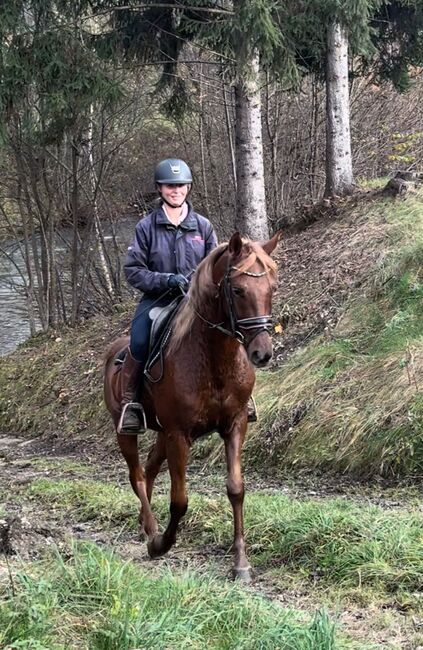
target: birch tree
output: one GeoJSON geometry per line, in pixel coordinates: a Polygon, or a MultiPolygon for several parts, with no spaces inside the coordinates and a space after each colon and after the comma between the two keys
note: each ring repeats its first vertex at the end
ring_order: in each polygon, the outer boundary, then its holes
{"type": "Polygon", "coordinates": [[[349,84],[349,61],[355,55],[369,55],[374,52],[370,37],[370,22],[373,10],[380,5],[382,0],[356,0],[353,4],[347,0],[310,0],[306,7],[295,2],[288,2],[279,13],[279,28],[286,31],[286,35],[296,53],[297,66],[300,74],[316,73],[324,77],[326,90],[326,173],[325,196],[349,194],[354,188],[352,153],[351,148],[349,84]],[[352,52],[349,59],[349,48],[352,52]]]}
{"type": "Polygon", "coordinates": [[[236,193],[236,212],[235,227],[242,233],[254,240],[266,240],[270,237],[267,217],[263,153],[261,102],[259,52],[254,50],[249,61],[244,63],[246,74],[239,77],[235,85],[236,116],[235,125],[236,176],[237,180],[236,193]]]}
{"type": "Polygon", "coordinates": [[[327,28],[326,77],[326,179],[325,196],[349,194],[354,188],[351,146],[348,66],[348,38],[346,28],[342,26],[340,22],[332,21],[327,28]]]}

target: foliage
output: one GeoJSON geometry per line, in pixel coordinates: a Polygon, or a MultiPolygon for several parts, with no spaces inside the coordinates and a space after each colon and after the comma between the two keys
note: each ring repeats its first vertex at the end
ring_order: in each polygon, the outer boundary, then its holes
{"type": "Polygon", "coordinates": [[[419,0],[385,0],[380,3],[371,20],[372,40],[378,52],[378,56],[375,62],[376,73],[382,81],[390,80],[398,91],[403,92],[410,88],[410,70],[422,64],[423,58],[423,3],[419,0]]]}
{"type": "Polygon", "coordinates": [[[100,64],[92,45],[91,33],[83,29],[84,23],[77,22],[90,3],[81,1],[78,5],[59,1],[41,2],[34,0],[30,3],[10,1],[3,2],[0,9],[0,73],[2,81],[0,89],[0,113],[2,124],[11,121],[19,124],[26,138],[40,140],[46,144],[60,141],[64,133],[88,115],[92,103],[100,101],[106,106],[115,102],[121,96],[121,89],[105,66],[100,64]]]}

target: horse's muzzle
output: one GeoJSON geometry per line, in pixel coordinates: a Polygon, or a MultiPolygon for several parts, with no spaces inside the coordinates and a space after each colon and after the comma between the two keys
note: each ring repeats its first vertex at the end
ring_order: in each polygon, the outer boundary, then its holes
{"type": "Polygon", "coordinates": [[[268,365],[273,355],[273,347],[271,338],[268,332],[260,332],[251,342],[247,349],[248,357],[253,365],[258,368],[262,368],[268,365]]]}

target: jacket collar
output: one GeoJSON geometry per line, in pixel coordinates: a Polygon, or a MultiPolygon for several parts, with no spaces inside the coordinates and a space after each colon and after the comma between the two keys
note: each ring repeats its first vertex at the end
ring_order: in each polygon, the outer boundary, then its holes
{"type": "MultiPolygon", "coordinates": [[[[195,218],[193,209],[191,203],[187,201],[188,207],[188,213],[185,219],[180,223],[178,227],[188,231],[195,230],[197,229],[197,222],[195,218]]],[[[157,225],[161,225],[167,227],[170,229],[176,228],[169,221],[161,207],[157,208],[156,223],[157,225]]]]}

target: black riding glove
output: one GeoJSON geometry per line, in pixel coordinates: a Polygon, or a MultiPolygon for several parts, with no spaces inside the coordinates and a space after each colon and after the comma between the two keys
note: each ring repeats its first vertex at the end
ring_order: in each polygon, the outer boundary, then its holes
{"type": "Polygon", "coordinates": [[[174,274],[169,277],[168,281],[168,285],[169,287],[174,289],[178,288],[184,291],[184,292],[188,290],[189,283],[187,279],[184,275],[180,274],[174,274]]]}

